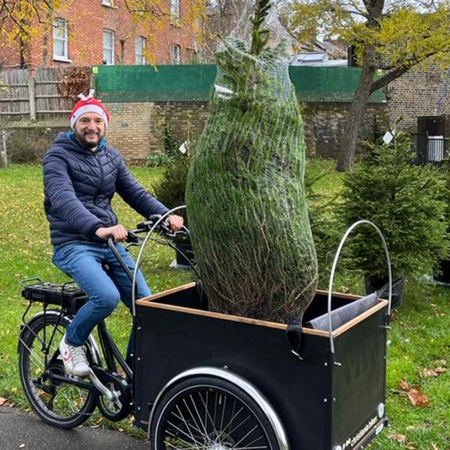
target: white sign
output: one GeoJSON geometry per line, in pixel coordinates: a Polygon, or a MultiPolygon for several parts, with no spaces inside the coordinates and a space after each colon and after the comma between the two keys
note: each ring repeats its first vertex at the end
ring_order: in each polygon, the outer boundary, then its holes
{"type": "Polygon", "coordinates": [[[394,138],[394,135],[389,131],[387,131],[383,137],[383,141],[387,144],[390,144],[394,138]]]}
{"type": "Polygon", "coordinates": [[[179,147],[179,151],[183,154],[187,154],[186,153],[188,150],[189,145],[188,141],[184,141],[182,145],[179,147]]]}

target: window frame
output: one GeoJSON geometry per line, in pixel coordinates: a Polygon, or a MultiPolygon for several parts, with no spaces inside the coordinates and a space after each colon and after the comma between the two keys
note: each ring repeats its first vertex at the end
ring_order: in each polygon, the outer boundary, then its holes
{"type": "Polygon", "coordinates": [[[147,65],[147,59],[145,53],[145,52],[147,45],[147,41],[146,37],[138,35],[135,38],[135,65],[147,65]],[[139,40],[141,42],[141,46],[140,53],[138,51],[138,44],[139,40]],[[140,60],[138,61],[139,56],[140,60]]]}
{"type": "Polygon", "coordinates": [[[115,33],[113,30],[107,29],[103,29],[103,61],[108,61],[108,60],[105,56],[105,51],[108,50],[111,52],[111,62],[106,62],[106,65],[114,65],[115,63],[115,33]],[[111,40],[111,47],[106,47],[105,44],[105,35],[107,34],[109,33],[112,39],[111,40]]]}
{"type": "Polygon", "coordinates": [[[181,46],[178,44],[174,44],[176,43],[172,44],[172,64],[175,65],[180,65],[181,63],[181,46]]]}
{"type": "Polygon", "coordinates": [[[170,13],[171,19],[179,19],[180,17],[180,0],[170,0],[170,13]]]}
{"type": "Polygon", "coordinates": [[[55,18],[53,22],[52,29],[52,37],[53,41],[52,42],[53,46],[52,50],[53,60],[70,62],[68,52],[68,37],[69,39],[68,30],[68,20],[61,18],[55,18]],[[55,50],[55,46],[56,42],[63,42],[63,55],[56,54],[55,50]],[[63,33],[62,37],[56,35],[61,28],[56,24],[58,23],[64,25],[63,33]]]}

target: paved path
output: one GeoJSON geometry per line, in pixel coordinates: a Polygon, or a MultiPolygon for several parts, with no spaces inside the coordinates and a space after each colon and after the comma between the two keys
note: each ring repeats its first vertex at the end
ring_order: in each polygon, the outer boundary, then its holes
{"type": "Polygon", "coordinates": [[[149,450],[149,443],[135,439],[123,433],[117,431],[100,428],[92,428],[87,425],[70,430],[63,430],[47,425],[34,414],[26,414],[16,408],[0,407],[0,450],[117,450],[149,450]]]}

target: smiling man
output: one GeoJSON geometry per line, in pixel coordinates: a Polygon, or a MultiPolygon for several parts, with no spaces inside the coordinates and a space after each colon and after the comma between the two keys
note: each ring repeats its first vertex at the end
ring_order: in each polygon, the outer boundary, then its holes
{"type": "MultiPolygon", "coordinates": [[[[50,225],[50,235],[54,250],[53,263],[72,278],[88,296],[90,300],[77,312],[59,346],[66,372],[79,376],[89,376],[89,368],[84,345],[94,327],[113,312],[120,299],[131,309],[132,289],[130,280],[107,244],[108,237],[113,236],[117,249],[131,271],[134,272],[135,262],[119,242],[127,238],[127,231],[120,223],[110,203],[116,192],[135,210],[146,218],[154,214],[164,214],[169,210],[142,187],[130,173],[118,150],[107,145],[104,137],[110,117],[104,105],[93,97],[91,90],[88,97],[80,95],[81,100],[75,105],[70,117],[71,132],[58,134],[54,143],[45,154],[43,164],[44,168],[45,212],[50,225]]],[[[141,273],[137,276],[137,299],[151,294],[141,273]]],[[[180,216],[172,215],[167,219],[173,232],[180,229],[184,222],[180,216]]],[[[127,358],[131,363],[131,338],[127,358]]]]}

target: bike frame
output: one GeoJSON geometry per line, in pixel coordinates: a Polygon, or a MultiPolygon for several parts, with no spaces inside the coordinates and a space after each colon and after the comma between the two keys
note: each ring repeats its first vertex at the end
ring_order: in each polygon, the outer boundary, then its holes
{"type": "MultiPolygon", "coordinates": [[[[91,368],[90,383],[77,377],[55,374],[51,374],[55,380],[100,393],[109,399],[113,398],[113,394],[100,380],[105,372],[112,374],[117,374],[119,366],[123,369],[128,387],[134,392],[134,367],[129,366],[107,328],[105,321],[101,321],[97,326],[100,349],[92,333],[86,345],[92,363],[91,368]],[[100,347],[104,356],[102,362],[100,347]]],[[[149,236],[174,212],[186,207],[181,206],[171,210],[159,217],[149,228],[134,230],[131,234],[138,232],[145,232],[146,236],[140,244],[141,248],[138,256],[134,273],[128,268],[117,250],[113,238],[108,238],[108,245],[132,283],[132,306],[131,311],[133,318],[133,330],[135,326],[134,320],[136,313],[135,303],[136,299],[136,277],[142,261],[142,253],[149,239],[161,243],[163,242],[149,236]]],[[[45,356],[46,354],[45,366],[49,367],[57,358],[58,354],[49,355],[49,349],[54,341],[57,328],[63,319],[71,321],[77,310],[71,311],[68,306],[61,302],[61,309],[47,309],[49,303],[44,302],[44,309],[27,321],[26,317],[34,301],[30,300],[30,304],[22,316],[21,336],[27,330],[31,330],[31,323],[39,318],[50,314],[59,316],[48,343],[45,334],[42,343],[45,356]],[[47,356],[51,356],[51,360],[47,360],[47,356]]],[[[21,282],[23,287],[30,286],[28,283],[36,281],[40,284],[45,284],[38,277],[21,282]]],[[[66,287],[75,283],[71,281],[62,285],[62,294],[66,287]]],[[[170,241],[166,240],[164,243],[178,251],[170,241]]],[[[135,243],[130,243],[126,248],[132,245],[140,245],[135,243]]],[[[189,235],[188,229],[184,228],[186,234],[189,235]]],[[[133,350],[136,343],[133,342],[133,350]]],[[[20,337],[20,342],[24,342],[20,337]]]]}

